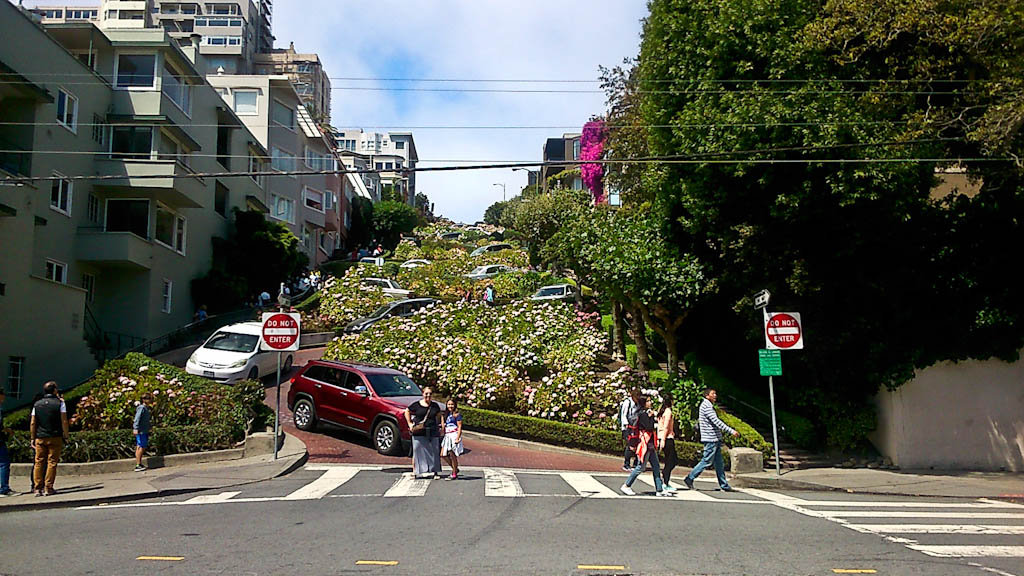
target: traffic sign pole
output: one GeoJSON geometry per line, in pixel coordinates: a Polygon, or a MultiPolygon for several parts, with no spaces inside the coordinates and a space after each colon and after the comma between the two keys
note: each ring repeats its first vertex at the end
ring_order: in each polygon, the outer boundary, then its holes
{"type": "MultiPolygon", "coordinates": [[[[779,451],[776,414],[774,395],[773,376],[769,375],[768,378],[770,398],[773,437],[773,441],[775,453],[775,464],[777,476],[781,476],[781,472],[779,456],[779,451]]],[[[765,326],[767,326],[769,319],[766,307],[762,308],[765,326]]]]}
{"type": "Polygon", "coordinates": [[[276,400],[275,421],[274,444],[274,459],[278,460],[278,452],[280,433],[280,421],[279,417],[280,413],[281,389],[281,364],[282,352],[278,352],[277,363],[277,383],[276,400]]]}
{"type": "Polygon", "coordinates": [[[298,351],[301,332],[301,318],[298,313],[285,313],[282,306],[276,314],[272,312],[263,314],[260,349],[264,351],[274,351],[278,352],[277,363],[276,403],[274,429],[274,459],[278,458],[281,429],[280,418],[282,353],[286,351],[298,351]]]}

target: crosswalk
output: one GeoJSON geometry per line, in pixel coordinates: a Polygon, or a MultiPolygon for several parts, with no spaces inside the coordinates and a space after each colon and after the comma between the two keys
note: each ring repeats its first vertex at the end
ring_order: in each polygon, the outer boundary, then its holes
{"type": "Polygon", "coordinates": [[[810,498],[747,488],[746,492],[769,501],[777,506],[808,516],[825,519],[857,532],[877,535],[889,541],[935,558],[1024,558],[1024,505],[988,499],[977,499],[968,501],[943,499],[920,499],[912,500],[877,497],[861,500],[841,499],[820,494],[810,498]]]}

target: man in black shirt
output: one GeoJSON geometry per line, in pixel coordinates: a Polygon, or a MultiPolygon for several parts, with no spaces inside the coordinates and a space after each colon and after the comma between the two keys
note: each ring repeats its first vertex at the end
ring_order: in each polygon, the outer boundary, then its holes
{"type": "Polygon", "coordinates": [[[57,467],[64,442],[68,439],[69,431],[65,402],[57,396],[57,384],[51,380],[44,385],[44,396],[34,404],[31,414],[30,427],[31,444],[35,449],[35,463],[33,473],[33,489],[38,496],[57,494],[54,488],[57,467]]]}

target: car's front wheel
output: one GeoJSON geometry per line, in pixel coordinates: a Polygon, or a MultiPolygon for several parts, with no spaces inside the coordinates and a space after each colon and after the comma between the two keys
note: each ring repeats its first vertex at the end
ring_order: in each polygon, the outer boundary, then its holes
{"type": "Polygon", "coordinates": [[[258,367],[254,366],[255,367],[252,367],[248,374],[247,379],[252,380],[258,380],[259,375],[259,371],[258,367]]]}
{"type": "Polygon", "coordinates": [[[312,402],[306,398],[302,398],[297,400],[293,409],[293,419],[297,428],[304,431],[311,431],[315,430],[317,423],[315,408],[312,402]]]}
{"type": "Polygon", "coordinates": [[[392,456],[398,455],[401,450],[401,444],[398,427],[395,423],[389,420],[381,420],[375,427],[373,433],[373,438],[374,446],[380,454],[392,456]]]}

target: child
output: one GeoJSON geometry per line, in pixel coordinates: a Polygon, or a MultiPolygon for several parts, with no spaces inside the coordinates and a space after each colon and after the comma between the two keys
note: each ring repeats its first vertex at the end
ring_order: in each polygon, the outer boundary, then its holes
{"type": "Polygon", "coordinates": [[[448,399],[446,406],[447,408],[445,416],[445,433],[442,441],[441,450],[441,455],[452,469],[452,474],[445,480],[454,480],[458,478],[458,457],[463,453],[462,432],[462,417],[457,408],[457,402],[453,399],[448,399]]]}
{"type": "Polygon", "coordinates": [[[142,395],[141,402],[137,408],[133,423],[133,433],[135,437],[136,448],[135,449],[136,463],[135,472],[142,472],[148,469],[142,463],[142,459],[149,443],[149,437],[151,429],[151,406],[153,402],[153,396],[148,392],[142,395]]]}

